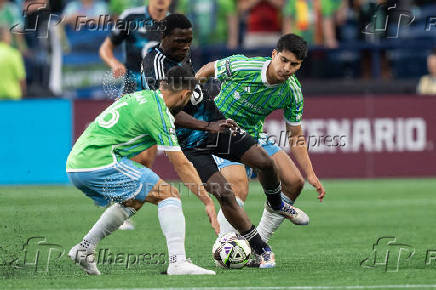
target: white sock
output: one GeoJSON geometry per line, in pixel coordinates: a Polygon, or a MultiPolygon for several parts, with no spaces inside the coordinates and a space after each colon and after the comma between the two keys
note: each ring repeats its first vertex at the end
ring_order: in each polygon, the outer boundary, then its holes
{"type": "MultiPolygon", "coordinates": [[[[260,235],[267,244],[272,235],[278,228],[281,225],[285,218],[281,215],[277,213],[271,213],[264,209],[259,225],[257,226],[257,230],[260,235]]],[[[282,200],[287,202],[293,205],[294,202],[282,193],[282,200]]]]}
{"type": "MultiPolygon", "coordinates": [[[[227,233],[232,232],[238,232],[227,220],[223,213],[221,207],[217,216],[217,220],[220,226],[220,231],[219,236],[221,236],[227,233]]],[[[244,207],[244,201],[243,201],[238,197],[236,197],[236,200],[239,206],[242,208],[244,207]]]]}
{"type": "Polygon", "coordinates": [[[132,208],[122,206],[121,204],[115,203],[110,207],[106,209],[88,233],[83,239],[82,246],[86,248],[94,249],[99,241],[113,232],[118,229],[121,224],[127,219],[137,212],[132,208]]]}
{"type": "Polygon", "coordinates": [[[158,203],[158,216],[161,228],[164,235],[166,239],[169,257],[169,262],[172,263],[186,260],[185,243],[185,218],[183,214],[181,202],[179,198],[170,197],[158,203]]]}

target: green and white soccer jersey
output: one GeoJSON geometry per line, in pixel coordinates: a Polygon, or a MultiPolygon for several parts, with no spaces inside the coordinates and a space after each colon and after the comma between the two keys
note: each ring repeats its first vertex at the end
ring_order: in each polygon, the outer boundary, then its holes
{"type": "Polygon", "coordinates": [[[130,158],[149,148],[154,145],[158,144],[158,150],[171,151],[177,151],[181,150],[175,134],[174,118],[167,107],[159,90],[155,91],[145,90],[124,96],[112,104],[93,121],[79,138],[73,147],[67,161],[67,172],[77,172],[94,170],[112,166],[119,160],[124,157],[130,158]]]}
{"type": "Polygon", "coordinates": [[[290,77],[286,82],[273,85],[268,84],[266,74],[267,68],[271,61],[271,58],[263,57],[256,57],[250,58],[243,55],[234,55],[215,62],[215,76],[222,82],[220,94],[215,98],[215,102],[219,110],[224,114],[226,118],[231,118],[250,134],[258,139],[263,130],[263,124],[266,117],[272,112],[279,109],[283,109],[285,120],[291,125],[296,126],[300,124],[303,111],[303,98],[300,84],[295,76],[290,77]]]}

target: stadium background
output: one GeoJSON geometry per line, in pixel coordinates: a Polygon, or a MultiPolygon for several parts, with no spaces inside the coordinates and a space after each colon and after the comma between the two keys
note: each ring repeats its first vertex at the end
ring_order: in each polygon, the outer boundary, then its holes
{"type": "MultiPolygon", "coordinates": [[[[432,1],[334,1],[296,1],[285,0],[280,8],[266,7],[269,1],[261,1],[250,10],[244,9],[244,1],[218,1],[227,9],[236,9],[225,12],[237,18],[238,37],[236,44],[224,38],[219,43],[201,38],[195,31],[192,58],[196,69],[209,61],[237,53],[252,55],[270,55],[273,45],[266,40],[254,46],[246,41],[254,30],[263,30],[272,35],[292,29],[306,37],[310,45],[309,55],[297,75],[302,83],[305,100],[304,127],[306,136],[310,138],[309,146],[314,165],[321,178],[348,178],[413,177],[434,176],[436,171],[435,134],[435,117],[433,111],[436,106],[436,97],[429,95],[418,95],[416,91],[419,78],[427,74],[427,57],[436,46],[435,5],[432,1]],[[255,17],[259,10],[267,17],[275,17],[269,26],[256,27],[256,23],[265,23],[255,17]],[[332,24],[333,40],[324,26],[332,24]],[[341,136],[341,145],[328,138],[341,136]],[[287,28],[287,21],[292,21],[295,25],[287,28]],[[301,5],[309,10],[301,10],[301,5]]],[[[38,30],[23,34],[13,33],[13,44],[23,53],[27,76],[27,89],[21,101],[1,100],[0,105],[0,125],[4,141],[0,146],[0,184],[51,184],[68,183],[64,170],[64,162],[71,146],[89,122],[93,120],[97,113],[114,99],[121,82],[113,79],[110,70],[99,58],[98,48],[110,31],[90,25],[75,31],[72,25],[57,24],[66,6],[75,1],[46,1],[49,8],[40,10],[38,30]],[[34,160],[30,163],[25,153],[27,146],[31,146],[34,160]],[[28,44],[19,47],[20,37],[28,44]]],[[[266,131],[285,146],[281,113],[274,113],[265,124],[266,131]]],[[[165,158],[160,154],[155,164],[156,171],[164,178],[172,179],[176,177],[165,158]]],[[[114,18],[124,9],[139,4],[134,1],[110,1],[105,5],[114,18]]],[[[185,9],[189,16],[193,15],[180,0],[172,2],[171,11],[179,11],[185,9]]],[[[28,28],[35,16],[24,13],[19,20],[28,28]]],[[[214,20],[217,24],[228,19],[217,12],[220,6],[213,6],[211,11],[216,13],[214,20]]],[[[33,1],[3,1],[20,8],[33,1]]],[[[123,50],[118,48],[115,55],[118,59],[123,60],[123,50]]]]}

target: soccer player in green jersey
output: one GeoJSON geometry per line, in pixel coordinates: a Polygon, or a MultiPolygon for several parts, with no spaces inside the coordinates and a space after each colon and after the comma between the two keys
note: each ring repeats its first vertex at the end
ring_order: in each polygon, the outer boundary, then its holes
{"type": "MultiPolygon", "coordinates": [[[[101,275],[96,264],[95,249],[99,241],[113,232],[128,218],[137,212],[146,201],[158,205],[158,218],[167,243],[169,258],[168,275],[202,274],[215,274],[215,272],[199,267],[186,259],[184,243],[185,237],[185,220],[182,210],[179,194],[176,189],[169,185],[150,169],[129,159],[154,145],[165,152],[182,181],[196,186],[190,188],[206,206],[215,208],[213,202],[204,189],[197,172],[181,151],[175,133],[174,119],[168,108],[185,105],[190,98],[196,84],[192,70],[179,65],[168,72],[166,81],[162,82],[158,91],[146,90],[123,96],[104,111],[94,120],[79,138],[73,147],[66,164],[66,170],[72,183],[86,195],[95,201],[97,205],[106,206],[113,202],[112,206],[106,209],[97,222],[78,244],[69,251],[70,258],[77,263],[90,275],[101,275]]],[[[208,211],[210,219],[215,217],[215,210],[208,211]]]]}
{"type": "MultiPolygon", "coordinates": [[[[301,86],[294,74],[300,69],[303,60],[307,55],[307,43],[299,36],[292,34],[288,34],[281,37],[272,53],[272,57],[256,57],[250,58],[243,55],[235,55],[209,63],[201,68],[196,75],[199,80],[214,76],[221,81],[221,90],[214,102],[226,118],[230,118],[237,122],[239,126],[257,139],[259,143],[272,158],[278,170],[284,194],[283,199],[292,204],[300,194],[304,184],[304,178],[290,157],[267,137],[263,132],[264,119],[272,112],[279,109],[283,109],[286,129],[291,151],[310,184],[315,187],[318,193],[318,198],[321,202],[326,192],[315,173],[310,160],[302,130],[301,121],[303,110],[303,97],[301,91],[301,86]]],[[[239,163],[231,162],[221,158],[214,158],[226,179],[231,183],[240,199],[244,201],[248,193],[248,182],[245,168],[239,163]]],[[[267,242],[273,233],[284,220],[283,216],[275,212],[266,203],[261,221],[257,228],[263,239],[267,242]]],[[[221,234],[233,230],[220,210],[217,220],[220,222],[221,234]]]]}

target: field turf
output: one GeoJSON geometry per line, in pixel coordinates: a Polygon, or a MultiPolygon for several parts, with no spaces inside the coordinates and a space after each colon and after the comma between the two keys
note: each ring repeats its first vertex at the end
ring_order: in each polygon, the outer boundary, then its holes
{"type": "MultiPolygon", "coordinates": [[[[312,219],[309,226],[294,226],[287,220],[275,234],[270,243],[276,255],[277,268],[264,270],[257,269],[227,270],[217,269],[217,276],[192,276],[172,277],[161,274],[167,267],[166,243],[159,226],[156,207],[147,203],[135,216],[136,231],[118,231],[101,242],[98,249],[105,249],[119,260],[98,264],[103,275],[96,277],[86,275],[65,256],[69,249],[82,238],[102,213],[102,209],[96,208],[89,198],[71,186],[34,186],[0,187],[0,289],[13,288],[149,288],[232,287],[236,289],[257,287],[303,289],[360,289],[370,287],[377,289],[411,288],[420,289],[436,287],[436,179],[384,179],[380,180],[328,180],[324,182],[327,192],[326,200],[319,204],[314,190],[307,185],[296,205],[306,211],[312,219]],[[53,248],[48,266],[48,248],[53,248]],[[129,254],[130,266],[126,267],[126,259],[129,254]],[[63,248],[66,253],[56,260],[63,248]],[[380,237],[379,246],[372,247],[380,237]],[[30,237],[29,245],[22,247],[30,237]],[[35,264],[37,252],[40,257],[35,264]]],[[[187,255],[195,263],[214,270],[211,251],[215,236],[209,225],[202,204],[184,189],[182,193],[183,208],[187,223],[186,242],[187,255]]],[[[245,207],[252,221],[257,224],[261,215],[265,198],[257,181],[250,184],[250,194],[245,207]]]]}

